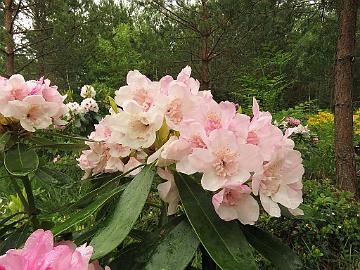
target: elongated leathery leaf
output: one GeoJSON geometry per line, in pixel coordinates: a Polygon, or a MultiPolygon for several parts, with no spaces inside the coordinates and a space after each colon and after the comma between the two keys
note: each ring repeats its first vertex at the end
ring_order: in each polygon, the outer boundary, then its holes
{"type": "Polygon", "coordinates": [[[192,228],[188,222],[184,217],[176,217],[154,232],[149,232],[142,242],[130,244],[120,252],[120,256],[113,261],[110,265],[112,269],[131,270],[147,269],[148,270],[157,270],[161,269],[166,270],[183,270],[189,263],[193,257],[198,246],[199,242],[192,228]]]}
{"type": "Polygon", "coordinates": [[[67,188],[72,186],[74,182],[74,180],[68,175],[59,171],[45,167],[39,167],[36,171],[35,173],[35,177],[42,182],[49,185],[56,186],[60,188],[67,188]]]}
{"type": "Polygon", "coordinates": [[[220,219],[214,210],[211,199],[203,189],[189,176],[182,174],[176,173],[175,176],[176,185],[187,216],[193,228],[206,250],[214,261],[224,270],[253,269],[257,269],[251,249],[243,233],[238,224],[234,221],[227,222],[220,219]]]}
{"type": "Polygon", "coordinates": [[[279,239],[268,233],[254,226],[246,225],[247,226],[241,225],[242,229],[245,234],[247,239],[251,245],[265,257],[271,261],[277,267],[282,270],[293,270],[302,269],[302,265],[301,261],[293,251],[287,246],[282,243],[279,239]]]}
{"type": "Polygon", "coordinates": [[[20,176],[24,176],[30,173],[35,171],[38,167],[39,163],[38,155],[36,153],[33,149],[26,149],[25,145],[17,144],[6,153],[4,160],[4,164],[8,172],[13,175],[20,176]]]}
{"type": "Polygon", "coordinates": [[[185,268],[189,263],[193,257],[196,250],[199,244],[199,241],[196,236],[192,228],[188,222],[185,220],[180,223],[171,231],[167,234],[163,240],[158,245],[154,251],[150,259],[146,265],[144,269],[149,270],[156,270],[160,269],[167,270],[181,270],[185,268]]]}
{"type": "Polygon", "coordinates": [[[6,146],[6,145],[9,141],[11,137],[11,133],[7,131],[7,132],[4,133],[0,135],[0,152],[3,152],[5,150],[6,146]]]}
{"type": "Polygon", "coordinates": [[[98,197],[98,199],[93,202],[85,208],[76,213],[64,222],[52,229],[52,230],[55,236],[63,232],[73,226],[82,221],[91,215],[103,205],[116,195],[125,189],[126,185],[122,185],[115,188],[111,191],[104,194],[98,197]]]}
{"type": "Polygon", "coordinates": [[[109,219],[108,223],[95,235],[90,244],[94,249],[93,259],[99,258],[107,254],[117,247],[126,237],[135,223],[140,214],[148,196],[155,173],[152,164],[143,168],[141,172],[131,181],[121,196],[116,206],[113,214],[109,219]]]}

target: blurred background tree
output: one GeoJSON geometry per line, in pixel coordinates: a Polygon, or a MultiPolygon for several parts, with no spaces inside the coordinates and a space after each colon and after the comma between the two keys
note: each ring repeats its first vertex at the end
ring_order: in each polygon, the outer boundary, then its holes
{"type": "MultiPolygon", "coordinates": [[[[6,0],[11,2],[13,17],[19,4],[20,8],[14,20],[14,28],[12,35],[15,41],[15,72],[21,72],[29,77],[45,75],[54,81],[64,89],[77,88],[86,83],[102,82],[115,90],[125,79],[125,75],[129,69],[138,69],[151,78],[158,79],[160,75],[168,73],[175,75],[184,65],[192,65],[195,77],[203,82],[204,88],[210,88],[217,99],[230,99],[241,104],[246,108],[249,104],[249,97],[255,93],[266,108],[272,110],[289,107],[308,100],[314,100],[317,107],[331,109],[333,105],[333,78],[337,30],[339,1],[333,0],[310,1],[296,0],[206,0],[191,1],[187,0],[138,0],[134,1],[104,0],[93,1],[89,0],[42,1],[38,0],[6,0]]],[[[357,71],[354,75],[354,102],[359,103],[360,87],[360,75],[357,71]]],[[[0,36],[1,51],[0,62],[6,61],[5,42],[6,31],[3,26],[0,36]]],[[[1,4],[0,21],[4,26],[5,0],[1,4]]],[[[357,59],[354,64],[355,70],[359,70],[360,65],[357,59]]],[[[356,52],[360,52],[360,46],[357,42],[356,52]]],[[[2,64],[2,74],[6,73],[2,64]]]]}

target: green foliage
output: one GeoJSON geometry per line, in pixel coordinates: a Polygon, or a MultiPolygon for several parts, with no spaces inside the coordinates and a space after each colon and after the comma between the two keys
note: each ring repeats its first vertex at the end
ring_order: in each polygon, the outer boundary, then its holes
{"type": "MultiPolygon", "coordinates": [[[[338,191],[330,181],[324,181],[306,180],[304,183],[304,205],[299,207],[305,211],[305,215],[310,215],[313,217],[295,218],[283,217],[279,219],[272,218],[265,214],[261,216],[259,225],[279,237],[284,242],[291,246],[300,257],[304,265],[304,269],[324,269],[328,268],[337,269],[358,269],[360,261],[360,236],[359,234],[360,226],[358,221],[359,217],[359,204],[354,199],[351,193],[338,191]]],[[[262,259],[260,262],[261,269],[273,269],[262,259]]]]}
{"type": "Polygon", "coordinates": [[[4,164],[7,170],[11,175],[18,176],[25,176],[34,171],[38,168],[39,163],[39,159],[36,153],[33,149],[26,149],[25,145],[17,144],[9,150],[6,154],[4,158],[4,164]]]}
{"type": "Polygon", "coordinates": [[[92,58],[90,62],[90,71],[89,76],[95,81],[101,82],[110,87],[116,88],[125,83],[124,79],[129,70],[138,69],[146,73],[146,62],[140,52],[140,46],[141,46],[139,34],[134,28],[126,24],[119,24],[113,31],[113,36],[111,40],[103,39],[100,34],[98,38],[97,53],[92,58]]]}
{"type": "Polygon", "coordinates": [[[94,248],[93,259],[99,258],[107,254],[117,247],[125,238],[127,236],[140,214],[144,205],[151,187],[152,182],[154,175],[154,170],[152,165],[151,165],[144,168],[125,189],[115,207],[113,215],[109,217],[107,224],[97,233],[90,243],[94,248]]]}
{"type": "Polygon", "coordinates": [[[149,233],[141,242],[132,244],[126,247],[122,253],[110,264],[113,269],[131,270],[129,269],[151,269],[156,270],[160,269],[173,270],[182,270],[190,263],[199,244],[199,241],[196,236],[189,223],[182,217],[178,217],[172,219],[166,224],[152,233],[149,233]]]}

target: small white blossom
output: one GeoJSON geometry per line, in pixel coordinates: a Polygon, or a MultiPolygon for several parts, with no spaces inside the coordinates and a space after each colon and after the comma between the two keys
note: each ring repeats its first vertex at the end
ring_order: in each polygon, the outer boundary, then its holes
{"type": "Polygon", "coordinates": [[[81,97],[86,98],[94,98],[96,94],[96,92],[93,86],[89,85],[84,85],[81,89],[81,97]]]}
{"type": "Polygon", "coordinates": [[[81,103],[80,108],[80,112],[82,113],[86,113],[91,111],[96,112],[100,111],[97,103],[93,98],[85,98],[81,103]]]}
{"type": "Polygon", "coordinates": [[[80,105],[76,102],[69,102],[71,103],[67,103],[66,105],[70,113],[71,112],[72,114],[76,114],[75,115],[79,113],[80,105]]]}
{"type": "Polygon", "coordinates": [[[294,128],[294,133],[296,134],[300,134],[304,135],[309,133],[311,131],[308,128],[308,126],[304,126],[300,124],[298,126],[294,128]]]}

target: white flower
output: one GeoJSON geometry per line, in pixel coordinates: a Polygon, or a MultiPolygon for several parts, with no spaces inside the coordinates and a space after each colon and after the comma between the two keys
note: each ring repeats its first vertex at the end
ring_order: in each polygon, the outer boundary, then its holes
{"type": "Polygon", "coordinates": [[[124,104],[124,110],[116,114],[112,115],[109,120],[111,132],[111,142],[121,144],[129,147],[134,149],[145,148],[150,147],[154,142],[156,138],[156,131],[160,129],[162,125],[163,121],[163,114],[160,112],[155,110],[151,110],[144,112],[142,107],[135,102],[131,101],[124,104]]]}
{"type": "Polygon", "coordinates": [[[93,98],[86,98],[81,102],[80,109],[80,113],[84,113],[83,114],[91,111],[96,112],[100,111],[97,103],[93,98]]]}
{"type": "Polygon", "coordinates": [[[300,134],[305,135],[309,133],[311,131],[308,128],[308,126],[304,126],[300,124],[301,125],[296,126],[298,127],[293,128],[293,133],[298,134],[300,134]]]}
{"type": "Polygon", "coordinates": [[[95,91],[93,86],[89,85],[84,85],[81,89],[81,97],[86,98],[94,98],[96,94],[96,91],[95,91]]]}

